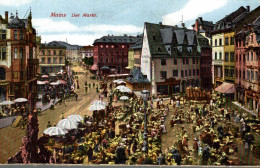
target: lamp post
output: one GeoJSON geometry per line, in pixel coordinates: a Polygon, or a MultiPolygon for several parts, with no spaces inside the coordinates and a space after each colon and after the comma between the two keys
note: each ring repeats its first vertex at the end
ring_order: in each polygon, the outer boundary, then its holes
{"type": "Polygon", "coordinates": [[[144,138],[143,146],[142,150],[147,153],[148,151],[147,134],[148,136],[147,129],[147,109],[146,111],[147,107],[147,101],[149,97],[150,92],[147,90],[142,90],[141,93],[144,103],[145,109],[145,120],[144,131],[143,140],[144,138]]]}

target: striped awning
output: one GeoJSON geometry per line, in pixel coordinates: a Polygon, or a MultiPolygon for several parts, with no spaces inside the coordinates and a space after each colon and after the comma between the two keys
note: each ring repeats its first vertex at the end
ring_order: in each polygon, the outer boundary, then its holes
{"type": "Polygon", "coordinates": [[[230,94],[235,93],[235,88],[234,84],[223,82],[222,84],[215,89],[215,91],[217,91],[224,94],[230,94]]]}

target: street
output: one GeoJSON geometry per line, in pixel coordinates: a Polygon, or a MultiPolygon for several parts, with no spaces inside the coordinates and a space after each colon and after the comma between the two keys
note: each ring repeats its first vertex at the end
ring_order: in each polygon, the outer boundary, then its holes
{"type": "MultiPolygon", "coordinates": [[[[65,107],[64,102],[61,105],[57,104],[54,111],[49,109],[39,114],[38,113],[39,132],[38,137],[42,136],[43,131],[47,128],[48,121],[50,121],[51,125],[56,124],[62,119],[62,112],[64,112],[65,119],[68,115],[75,114],[79,114],[82,116],[87,115],[91,115],[87,108],[91,102],[98,99],[98,95],[95,88],[90,88],[87,95],[84,94],[84,87],[86,79],[89,84],[97,81],[90,79],[90,76],[86,76],[86,73],[84,69],[78,65],[71,67],[74,71],[78,73],[78,77],[80,85],[80,88],[75,91],[78,95],[78,100],[76,101],[74,96],[67,100],[67,107],[65,107]]],[[[21,142],[22,138],[25,134],[26,129],[22,130],[19,128],[14,128],[9,126],[4,128],[0,129],[0,137],[1,135],[0,144],[1,151],[0,154],[0,163],[7,163],[8,158],[14,155],[19,151],[19,147],[23,144],[21,142]]]]}

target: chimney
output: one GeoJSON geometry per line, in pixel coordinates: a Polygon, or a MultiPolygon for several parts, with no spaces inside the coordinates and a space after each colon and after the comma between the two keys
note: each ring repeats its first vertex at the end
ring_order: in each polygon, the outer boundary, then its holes
{"type": "Polygon", "coordinates": [[[162,22],[159,22],[159,25],[162,25],[162,22]]]}
{"type": "Polygon", "coordinates": [[[181,24],[184,29],[185,27],[185,23],[183,23],[181,24]]]}
{"type": "Polygon", "coordinates": [[[8,11],[5,11],[5,19],[8,23],[8,11]]]}
{"type": "Polygon", "coordinates": [[[247,8],[247,12],[250,12],[250,6],[246,6],[247,8]]]}
{"type": "Polygon", "coordinates": [[[125,38],[127,35],[128,34],[124,34],[125,38]]]}

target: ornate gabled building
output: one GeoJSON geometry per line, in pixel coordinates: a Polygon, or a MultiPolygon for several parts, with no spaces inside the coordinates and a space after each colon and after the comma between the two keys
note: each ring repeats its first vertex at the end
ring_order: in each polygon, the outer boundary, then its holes
{"type": "Polygon", "coordinates": [[[36,91],[37,71],[39,62],[36,56],[36,32],[32,25],[32,16],[31,10],[27,19],[19,19],[17,11],[15,16],[11,15],[8,19],[8,12],[5,12],[5,16],[4,20],[0,15],[0,101],[14,99],[12,98],[27,97],[30,91],[36,91]]]}
{"type": "Polygon", "coordinates": [[[198,50],[198,42],[196,32],[192,30],[186,29],[184,24],[182,28],[173,26],[163,25],[161,23],[157,24],[148,23],[146,22],[144,26],[144,32],[142,49],[141,60],[141,71],[145,76],[146,74],[148,79],[151,83],[151,92],[153,96],[166,95],[171,95],[180,92],[184,92],[188,86],[199,86],[200,82],[200,54],[198,50]]]}

